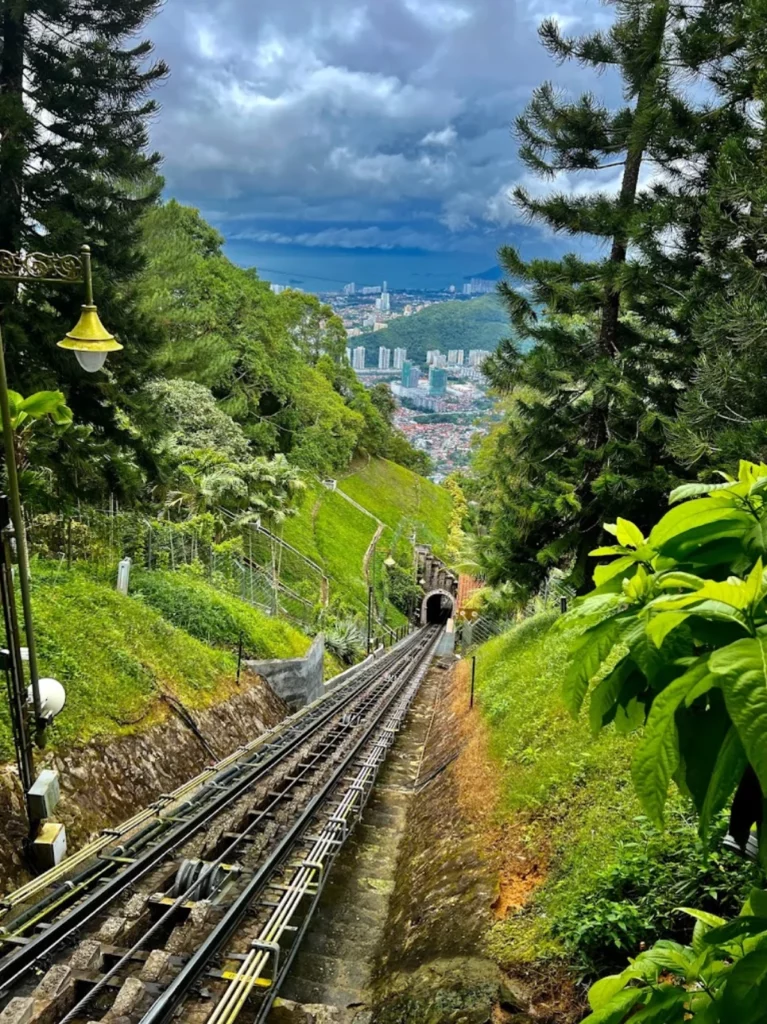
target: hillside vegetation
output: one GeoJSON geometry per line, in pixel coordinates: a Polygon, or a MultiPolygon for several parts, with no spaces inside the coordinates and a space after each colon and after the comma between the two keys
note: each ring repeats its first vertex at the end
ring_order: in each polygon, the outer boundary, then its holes
{"type": "MultiPolygon", "coordinates": [[[[234,686],[236,659],[229,650],[214,648],[178,628],[138,598],[121,596],[113,587],[76,569],[55,571],[38,565],[34,574],[33,603],[41,674],[56,677],[66,688],[67,702],[50,733],[49,743],[55,746],[86,742],[96,736],[117,735],[148,727],[164,713],[160,695],[166,693],[195,709],[221,699],[234,686]]],[[[8,762],[14,758],[7,703],[0,703],[0,757],[8,762]]]]}
{"type": "Polygon", "coordinates": [[[378,332],[361,336],[358,340],[365,345],[369,362],[374,359],[377,366],[378,347],[383,344],[389,347],[405,347],[409,358],[417,363],[425,363],[427,350],[437,349],[445,353],[450,349],[483,349],[494,351],[501,340],[508,337],[511,332],[507,316],[501,304],[493,294],[482,297],[434,304],[408,317],[400,317],[391,321],[385,333],[378,332]]]}
{"type": "MultiPolygon", "coordinates": [[[[317,563],[329,578],[331,605],[339,603],[355,614],[366,610],[368,580],[374,584],[389,625],[401,625],[405,618],[385,597],[383,560],[391,554],[404,569],[412,564],[413,551],[411,540],[414,531],[418,543],[430,543],[438,553],[444,552],[447,543],[452,501],[447,491],[403,467],[382,459],[372,459],[357,465],[354,472],[340,479],[335,492],[318,482],[311,483],[305,492],[297,515],[285,520],[283,538],[308,558],[317,563]],[[363,570],[363,564],[378,527],[377,520],[386,525],[375,548],[375,557],[371,552],[368,577],[363,570]],[[369,513],[356,508],[343,496],[347,496],[369,513]]],[[[306,573],[299,568],[298,572],[305,578],[306,573]]]]}
{"type": "Polygon", "coordinates": [[[717,850],[706,862],[692,816],[679,795],[671,802],[666,832],[653,828],[644,815],[631,782],[630,761],[638,739],[608,728],[592,739],[586,715],[574,720],[564,705],[561,692],[572,634],[556,628],[557,615],[550,612],[530,619],[477,649],[477,690],[479,706],[488,728],[489,754],[500,778],[501,796],[497,814],[507,827],[512,846],[505,851],[512,866],[502,883],[526,894],[523,907],[512,907],[487,936],[490,950],[503,965],[534,964],[561,958],[590,977],[603,968],[623,967],[627,957],[660,934],[687,941],[690,924],[677,908],[685,904],[720,913],[736,910],[756,874],[734,855],[717,850]]]}

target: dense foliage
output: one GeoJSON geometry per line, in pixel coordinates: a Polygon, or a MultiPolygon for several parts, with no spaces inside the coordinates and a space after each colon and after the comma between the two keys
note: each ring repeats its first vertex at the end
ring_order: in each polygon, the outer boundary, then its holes
{"type": "Polygon", "coordinates": [[[556,60],[575,60],[596,71],[608,66],[620,72],[627,104],[610,110],[589,93],[574,100],[543,84],[516,125],[521,157],[533,174],[554,180],[580,171],[607,176],[611,183],[600,190],[539,195],[517,188],[513,199],[528,217],[554,231],[603,245],[604,255],[525,260],[510,246],[500,252],[507,279],[500,288],[517,336],[533,344],[527,352],[513,342],[503,344],[487,369],[503,400],[503,419],[483,447],[471,496],[480,503],[476,521],[485,572],[491,581],[510,579],[521,589],[536,591],[553,565],[567,568],[576,587],[587,586],[587,556],[603,521],[624,514],[646,531],[662,498],[694,466],[702,473],[748,449],[758,455],[765,435],[758,382],[763,349],[762,162],[764,124],[759,116],[765,28],[763,2],[681,5],[665,0],[614,0],[615,20],[609,30],[578,38],[564,38],[553,19],[542,24],[541,39],[556,60]]]}
{"type": "MultiPolygon", "coordinates": [[[[571,666],[564,683],[565,699],[576,714],[591,686],[589,717],[595,733],[611,722],[624,733],[646,725],[632,763],[633,784],[648,816],[660,825],[672,778],[697,811],[701,838],[710,844],[713,824],[720,812],[729,807],[729,837],[747,856],[755,846],[763,870],[767,862],[764,810],[767,790],[767,647],[767,574],[765,570],[767,465],[742,462],[737,480],[723,473],[720,484],[685,484],[670,495],[673,506],[645,538],[632,522],[622,519],[607,527],[618,543],[596,549],[592,555],[617,557],[594,570],[595,589],[562,621],[587,627],[572,648],[571,666]]],[[[665,939],[635,959],[623,974],[599,982],[592,990],[593,1022],[630,1018],[637,1006],[665,1021],[762,1022],[767,994],[767,918],[763,890],[753,890],[743,915],[729,925],[700,906],[692,914],[699,920],[690,949],[665,939]]]]}

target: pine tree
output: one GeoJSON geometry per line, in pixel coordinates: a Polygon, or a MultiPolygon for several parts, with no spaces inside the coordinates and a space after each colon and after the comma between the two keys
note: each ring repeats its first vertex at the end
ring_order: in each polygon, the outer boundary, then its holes
{"type": "Polygon", "coordinates": [[[139,31],[160,6],[160,0],[0,0],[0,249],[75,253],[86,240],[94,252],[96,296],[105,323],[123,338],[126,351],[111,363],[108,374],[88,377],[54,345],[75,321],[82,295],[77,288],[35,286],[28,290],[6,289],[2,298],[11,381],[22,392],[52,385],[64,388],[78,423],[93,425],[95,439],[132,445],[136,432],[119,427],[115,409],[126,405],[137,388],[152,342],[151,332],[135,315],[128,286],[140,265],[138,238],[140,217],[158,195],[162,183],[156,174],[160,156],[147,152],[149,120],[158,107],[147,93],[168,71],[162,61],[151,62],[151,43],[137,41],[139,31]]]}
{"type": "Polygon", "coordinates": [[[617,18],[609,31],[573,39],[563,37],[554,21],[543,22],[539,36],[557,61],[574,60],[597,71],[611,66],[621,74],[627,105],[612,111],[589,93],[572,102],[544,83],[516,123],[522,161],[537,175],[554,180],[559,173],[621,171],[617,193],[551,194],[539,199],[518,187],[513,200],[528,217],[561,234],[588,238],[609,248],[606,257],[591,259],[571,252],[559,260],[524,260],[513,247],[503,247],[499,257],[508,277],[500,288],[518,338],[533,341],[532,350],[523,355],[515,342],[504,343],[486,367],[493,384],[511,395],[507,419],[497,436],[484,555],[492,581],[510,576],[529,589],[537,586],[552,565],[571,565],[573,584],[584,585],[588,550],[594,546],[602,523],[620,513],[641,524],[652,521],[679,468],[665,448],[665,431],[693,365],[694,343],[684,314],[684,300],[700,261],[701,209],[721,137],[741,125],[743,113],[725,105],[696,108],[686,96],[679,77],[700,70],[688,54],[688,22],[669,0],[613,0],[617,18]]]}
{"type": "Polygon", "coordinates": [[[764,104],[767,90],[767,0],[745,0],[736,4],[707,2],[698,9],[689,45],[699,52],[713,52],[709,76],[721,93],[748,113],[740,130],[726,139],[717,156],[712,182],[702,214],[701,264],[691,284],[688,305],[693,334],[698,346],[693,377],[680,399],[677,418],[669,429],[669,447],[680,462],[708,476],[715,468],[736,468],[741,457],[760,462],[767,459],[767,400],[764,393],[767,376],[767,133],[764,121],[764,104]]]}

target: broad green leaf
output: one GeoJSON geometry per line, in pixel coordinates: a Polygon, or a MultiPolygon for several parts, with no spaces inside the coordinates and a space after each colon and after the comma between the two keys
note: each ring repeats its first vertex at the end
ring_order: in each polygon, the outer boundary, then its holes
{"type": "Polygon", "coordinates": [[[620,991],[612,998],[608,1004],[585,1018],[582,1024],[622,1024],[629,1011],[640,1002],[645,1000],[650,990],[645,988],[633,988],[620,991]]]}
{"type": "Polygon", "coordinates": [[[762,1024],[765,1020],[765,1006],[767,1006],[767,947],[763,946],[746,955],[735,964],[728,979],[721,999],[720,1020],[725,1024],[762,1024]]]}
{"type": "Polygon", "coordinates": [[[619,544],[635,548],[645,543],[645,538],[639,529],[635,524],[628,520],[618,517],[616,524],[616,536],[619,544]]]}
{"type": "Polygon", "coordinates": [[[679,907],[677,910],[690,916],[706,925],[710,928],[714,928],[722,926],[727,923],[725,919],[717,915],[704,911],[693,908],[683,907],[679,907]]]}
{"type": "Polygon", "coordinates": [[[702,839],[706,839],[713,819],[727,804],[738,785],[747,765],[746,754],[735,727],[731,726],[726,735],[719,752],[706,793],[700,816],[699,829],[702,839]]]}
{"type": "Polygon", "coordinates": [[[705,676],[692,688],[685,698],[685,706],[689,707],[700,697],[718,685],[717,678],[712,673],[707,672],[705,676]]]}
{"type": "Polygon", "coordinates": [[[641,972],[632,968],[628,968],[620,974],[607,976],[594,983],[590,988],[588,994],[589,1004],[592,1010],[599,1010],[606,1006],[615,996],[625,988],[629,981],[641,976],[641,972]]]}
{"type": "Polygon", "coordinates": [[[714,928],[705,935],[705,941],[707,945],[726,945],[737,940],[754,937],[764,933],[767,940],[767,917],[758,917],[751,915],[745,915],[734,919],[719,927],[714,928]]]}
{"type": "Polygon", "coordinates": [[[753,554],[757,554],[761,556],[767,555],[767,516],[762,516],[755,524],[751,530],[745,535],[744,542],[746,549],[753,554]]]}
{"type": "Polygon", "coordinates": [[[669,633],[688,618],[688,612],[684,611],[669,611],[653,616],[648,623],[647,628],[647,635],[659,649],[662,645],[664,640],[669,633]]]}
{"type": "Polygon", "coordinates": [[[632,620],[617,616],[598,623],[585,633],[571,650],[571,663],[563,683],[563,695],[566,705],[573,715],[577,715],[587,691],[589,682],[597,673],[619,639],[632,620]]]}
{"type": "Polygon", "coordinates": [[[673,490],[669,496],[669,504],[672,505],[689,498],[701,496],[709,493],[715,489],[720,488],[727,487],[727,484],[688,483],[680,486],[673,490]]]}
{"type": "Polygon", "coordinates": [[[610,555],[622,555],[626,554],[626,548],[620,545],[611,545],[609,546],[605,546],[599,547],[589,552],[589,555],[594,557],[610,555]]]}
{"type": "Polygon", "coordinates": [[[628,555],[616,559],[610,563],[596,566],[593,573],[593,579],[596,585],[600,586],[622,573],[636,564],[633,556],[628,555]]]}
{"type": "Polygon", "coordinates": [[[648,719],[643,740],[635,754],[632,763],[632,776],[637,794],[649,817],[658,824],[663,823],[663,812],[671,779],[679,763],[678,740],[675,713],[687,694],[709,672],[705,659],[695,665],[664,689],[654,700],[648,719]]]}
{"type": "Polygon", "coordinates": [[[609,674],[596,685],[591,694],[589,709],[589,719],[592,732],[595,736],[603,726],[605,717],[614,707],[620,695],[626,681],[635,671],[635,666],[630,659],[624,658],[609,674]]]}
{"type": "Polygon", "coordinates": [[[767,637],[743,638],[716,651],[710,656],[709,663],[712,672],[722,679],[722,687],[728,712],[737,730],[747,756],[760,781],[763,792],[767,792],[767,702],[767,637]]]}
{"type": "Polygon", "coordinates": [[[626,735],[636,731],[644,724],[646,715],[646,708],[644,703],[637,698],[633,698],[625,704],[620,704],[616,710],[614,721],[616,730],[622,735],[626,735]]]}
{"type": "Polygon", "coordinates": [[[753,527],[754,518],[739,507],[719,504],[711,499],[698,499],[677,506],[668,512],[651,531],[649,542],[660,554],[675,557],[679,561],[685,561],[688,555],[699,550],[702,545],[716,540],[736,537],[741,538],[753,527]]]}
{"type": "Polygon", "coordinates": [[[767,892],[763,889],[753,888],[750,893],[746,904],[744,908],[744,914],[747,907],[750,914],[762,917],[767,918],[767,892]]]}
{"type": "Polygon", "coordinates": [[[632,1024],[671,1024],[682,1023],[685,1019],[685,1005],[687,998],[687,990],[675,986],[668,985],[651,990],[651,994],[643,999],[644,1007],[630,1018],[632,1024]]]}
{"type": "Polygon", "coordinates": [[[40,391],[29,396],[24,400],[21,407],[25,412],[34,417],[39,417],[51,414],[59,407],[65,405],[65,401],[63,393],[59,391],[40,391]]]}
{"type": "Polygon", "coordinates": [[[657,588],[662,590],[676,588],[682,588],[688,590],[698,590],[705,585],[705,580],[700,577],[690,573],[678,571],[669,571],[658,575],[655,580],[655,584],[657,588]]]}

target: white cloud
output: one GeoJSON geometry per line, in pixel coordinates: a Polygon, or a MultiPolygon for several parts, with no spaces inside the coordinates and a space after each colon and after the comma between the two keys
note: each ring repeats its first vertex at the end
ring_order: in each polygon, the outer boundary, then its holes
{"type": "Polygon", "coordinates": [[[429,132],[421,141],[421,145],[425,145],[442,146],[446,147],[451,145],[459,138],[454,126],[450,125],[441,130],[429,132]]]}
{"type": "Polygon", "coordinates": [[[409,12],[431,28],[450,31],[464,26],[472,17],[472,11],[460,5],[446,2],[442,0],[405,0],[405,6],[409,12]]]}

